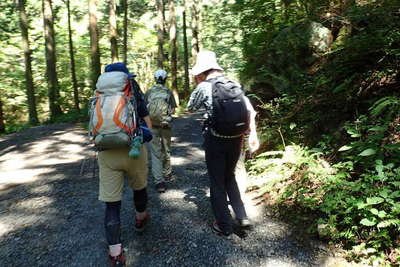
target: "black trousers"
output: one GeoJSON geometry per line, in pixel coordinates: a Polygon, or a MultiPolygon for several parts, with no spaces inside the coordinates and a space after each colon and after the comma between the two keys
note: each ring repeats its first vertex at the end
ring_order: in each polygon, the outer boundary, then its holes
{"type": "Polygon", "coordinates": [[[237,219],[245,219],[247,216],[235,178],[235,168],[241,152],[243,138],[239,138],[229,139],[216,137],[207,131],[204,136],[205,138],[204,146],[205,150],[206,163],[210,180],[210,192],[212,209],[217,222],[222,231],[228,232],[232,232],[232,220],[228,205],[227,196],[237,219]]]}

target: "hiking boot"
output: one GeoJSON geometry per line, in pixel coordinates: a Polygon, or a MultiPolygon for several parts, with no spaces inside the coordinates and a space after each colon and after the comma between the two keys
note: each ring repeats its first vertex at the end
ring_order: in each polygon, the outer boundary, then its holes
{"type": "Polygon", "coordinates": [[[135,230],[138,232],[143,232],[145,228],[145,227],[148,222],[150,218],[149,214],[147,211],[146,214],[144,218],[142,219],[135,218],[135,230]]]}
{"type": "Polygon", "coordinates": [[[126,260],[125,255],[124,257],[123,252],[121,252],[121,254],[117,256],[113,257],[109,255],[110,265],[113,267],[120,267],[125,266],[126,260]]]}
{"type": "Polygon", "coordinates": [[[252,226],[252,222],[247,218],[243,218],[245,219],[237,219],[238,225],[242,228],[251,228],[252,226]]]}
{"type": "Polygon", "coordinates": [[[227,237],[231,235],[231,232],[223,231],[219,226],[217,222],[218,221],[214,221],[212,225],[212,230],[218,234],[227,237]]]}
{"type": "Polygon", "coordinates": [[[155,187],[156,187],[157,191],[160,193],[164,193],[166,190],[165,182],[159,182],[161,183],[157,183],[155,187]]]}

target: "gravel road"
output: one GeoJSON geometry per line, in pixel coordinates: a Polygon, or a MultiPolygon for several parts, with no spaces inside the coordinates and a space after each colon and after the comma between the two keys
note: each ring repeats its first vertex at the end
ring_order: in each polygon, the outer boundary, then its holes
{"type": "MultiPolygon", "coordinates": [[[[77,124],[58,124],[31,128],[19,133],[0,138],[0,266],[107,266],[107,248],[103,226],[104,204],[97,200],[98,180],[94,151],[88,144],[85,130],[77,124]]],[[[188,114],[174,120],[172,162],[174,175],[172,181],[167,184],[167,193],[158,194],[151,179],[149,179],[149,209],[151,216],[151,221],[144,233],[138,235],[133,229],[133,209],[132,192],[126,188],[122,208],[122,236],[127,258],[127,266],[330,266],[325,248],[316,242],[298,240],[289,226],[266,215],[262,206],[254,206],[250,196],[246,196],[246,205],[252,218],[256,223],[254,229],[246,234],[241,232],[228,239],[215,235],[211,230],[210,225],[213,219],[209,199],[208,178],[204,160],[204,153],[201,147],[202,139],[200,132],[201,118],[200,114],[188,114]]]]}

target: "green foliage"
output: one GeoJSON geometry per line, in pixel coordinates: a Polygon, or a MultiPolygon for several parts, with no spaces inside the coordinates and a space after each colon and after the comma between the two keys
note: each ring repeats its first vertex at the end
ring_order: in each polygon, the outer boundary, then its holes
{"type": "MultiPolygon", "coordinates": [[[[249,168],[252,175],[263,177],[265,182],[260,188],[260,193],[268,195],[269,202],[284,214],[298,214],[289,219],[296,224],[296,219],[305,217],[311,220],[309,232],[317,232],[318,227],[323,225],[323,230],[318,230],[320,236],[342,244],[349,249],[352,258],[362,261],[370,261],[389,262],[388,255],[399,250],[398,237],[400,230],[400,183],[398,179],[400,175],[400,112],[399,97],[390,96],[381,98],[372,103],[365,114],[352,121],[345,122],[343,129],[345,135],[341,139],[342,145],[338,146],[333,137],[326,135],[322,136],[316,148],[309,149],[294,145],[287,147],[282,151],[263,152],[251,162],[249,168]],[[336,163],[332,165],[322,158],[330,158],[336,154],[336,163]]],[[[284,130],[289,133],[301,127],[278,119],[284,116],[280,111],[294,103],[287,96],[262,105],[271,120],[269,129],[264,125],[262,137],[272,132],[284,130]]],[[[291,133],[289,140],[301,140],[297,134],[291,133]]]]}
{"type": "MultiPolygon", "coordinates": [[[[4,106],[4,121],[8,132],[15,132],[21,127],[27,127],[28,113],[25,79],[24,74],[25,69],[18,13],[15,1],[1,1],[0,7],[3,11],[0,16],[0,60],[2,64],[0,68],[0,96],[4,106]]],[[[147,21],[152,18],[148,13],[153,11],[149,1],[137,0],[128,0],[129,13],[128,36],[129,40],[128,49],[128,64],[132,72],[139,72],[138,80],[145,85],[149,80],[153,81],[152,74],[153,69],[152,56],[156,54],[156,42],[155,33],[147,21]]],[[[29,35],[32,60],[32,67],[37,109],[40,121],[46,122],[49,116],[48,105],[48,87],[46,79],[46,62],[44,50],[42,7],[42,1],[26,0],[26,12],[29,23],[29,35]]],[[[57,71],[60,88],[60,96],[59,103],[65,115],[55,121],[74,121],[81,115],[74,115],[73,89],[71,77],[71,69],[68,38],[67,17],[67,11],[65,1],[53,1],[53,8],[55,16],[54,24],[56,33],[57,71]]],[[[78,84],[79,101],[82,109],[92,94],[89,77],[90,63],[90,40],[88,32],[88,7],[86,2],[70,1],[71,5],[72,31],[75,56],[75,65],[78,84]]],[[[109,49],[110,49],[108,33],[108,2],[100,2],[98,7],[101,61],[104,65],[111,62],[109,49]]],[[[122,8],[119,4],[118,15],[120,48],[122,41],[122,8]]],[[[121,54],[122,49],[118,49],[121,54]]]]}
{"type": "Polygon", "coordinates": [[[216,1],[214,0],[204,6],[202,12],[208,16],[202,16],[202,24],[207,26],[202,29],[201,36],[204,49],[208,49],[216,52],[219,62],[229,76],[233,76],[232,78],[236,78],[235,76],[238,76],[238,71],[243,67],[242,53],[240,45],[242,41],[242,33],[239,24],[240,23],[239,18],[232,9],[234,6],[234,1],[216,1]]]}
{"type": "Polygon", "coordinates": [[[0,6],[1,11],[0,16],[0,41],[4,41],[6,42],[8,41],[10,36],[15,32],[19,30],[18,21],[18,14],[16,11],[17,9],[15,4],[11,1],[1,1],[0,6]]]}
{"type": "Polygon", "coordinates": [[[31,125],[27,123],[13,124],[9,123],[11,124],[7,124],[6,129],[4,134],[9,134],[21,131],[30,127],[31,127],[31,125]]]}
{"type": "Polygon", "coordinates": [[[303,1],[299,3],[287,1],[254,1],[240,0],[232,8],[239,16],[243,34],[242,48],[245,61],[241,73],[243,80],[252,85],[252,92],[258,101],[259,125],[264,149],[279,151],[261,153],[258,158],[249,164],[251,173],[261,178],[265,185],[260,187],[260,194],[267,194],[266,199],[283,214],[296,214],[289,219],[294,222],[298,218],[308,218],[311,232],[318,232],[321,237],[341,244],[350,251],[350,258],[382,265],[394,263],[399,256],[399,206],[400,149],[399,66],[400,22],[398,18],[398,2],[389,0],[356,2],[328,1],[303,1]],[[313,37],[309,28],[316,21],[331,31],[332,39],[328,49],[321,53],[315,53],[310,42],[313,37]],[[288,150],[288,143],[303,144],[299,146],[294,145],[288,150]],[[293,161],[286,160],[291,154],[293,161]],[[306,149],[304,145],[314,149],[306,149]]]}
{"type": "Polygon", "coordinates": [[[85,109],[79,111],[75,110],[72,110],[61,115],[57,117],[53,120],[49,121],[46,122],[49,123],[58,123],[77,122],[87,122],[89,119],[88,115],[88,111],[85,107],[85,109]]]}
{"type": "Polygon", "coordinates": [[[275,151],[262,153],[251,163],[250,174],[265,177],[266,183],[260,187],[260,194],[268,194],[267,198],[270,204],[277,207],[285,216],[290,217],[292,223],[298,223],[301,214],[308,213],[308,218],[314,220],[308,222],[310,232],[316,233],[318,227],[323,226],[324,232],[317,231],[321,236],[343,244],[349,248],[353,247],[352,253],[356,253],[357,246],[364,244],[368,253],[356,256],[360,259],[369,255],[379,255],[380,252],[398,249],[398,236],[400,232],[400,203],[400,184],[398,180],[400,176],[400,167],[390,164],[385,165],[378,159],[374,164],[374,168],[357,177],[353,173],[354,169],[353,162],[349,161],[331,165],[323,159],[321,153],[299,146],[293,145],[286,147],[284,151],[275,151]],[[294,212],[298,216],[291,216],[294,212]],[[291,211],[287,212],[288,206],[291,211]]]}

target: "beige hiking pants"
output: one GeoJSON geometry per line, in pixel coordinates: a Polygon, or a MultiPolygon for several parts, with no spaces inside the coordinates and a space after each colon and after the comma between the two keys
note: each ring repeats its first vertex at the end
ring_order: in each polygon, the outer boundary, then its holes
{"type": "Polygon", "coordinates": [[[171,143],[171,128],[165,128],[155,127],[152,129],[153,137],[151,144],[151,150],[152,170],[152,174],[154,178],[155,184],[165,181],[165,178],[171,175],[170,151],[171,143]]]}

